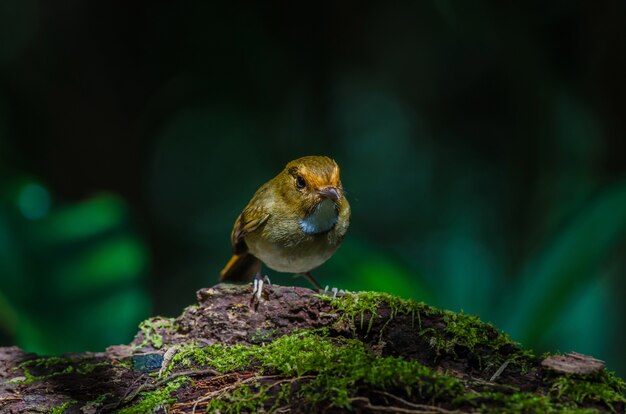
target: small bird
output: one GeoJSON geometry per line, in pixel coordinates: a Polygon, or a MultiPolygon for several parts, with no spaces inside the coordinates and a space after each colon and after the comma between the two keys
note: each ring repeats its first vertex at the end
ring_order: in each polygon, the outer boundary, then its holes
{"type": "Polygon", "coordinates": [[[328,260],[341,244],[348,228],[350,219],[350,207],[341,184],[339,167],[333,159],[325,156],[307,156],[289,162],[282,172],[260,187],[235,222],[231,235],[233,255],[220,274],[220,280],[245,281],[255,278],[255,291],[259,300],[263,281],[261,274],[261,262],[276,271],[303,275],[317,290],[322,288],[309,272],[328,260]]]}

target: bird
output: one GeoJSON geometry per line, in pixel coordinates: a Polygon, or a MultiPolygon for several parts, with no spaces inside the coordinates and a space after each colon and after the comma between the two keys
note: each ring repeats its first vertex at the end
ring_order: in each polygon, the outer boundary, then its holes
{"type": "Polygon", "coordinates": [[[220,273],[220,281],[244,282],[254,279],[253,299],[255,294],[261,301],[261,291],[265,277],[261,276],[262,263],[276,271],[304,276],[318,291],[322,286],[313,278],[311,271],[326,262],[342,243],[350,223],[351,210],[341,182],[339,165],[328,156],[305,156],[289,162],[280,173],[260,187],[235,221],[231,235],[232,257],[220,273]]]}

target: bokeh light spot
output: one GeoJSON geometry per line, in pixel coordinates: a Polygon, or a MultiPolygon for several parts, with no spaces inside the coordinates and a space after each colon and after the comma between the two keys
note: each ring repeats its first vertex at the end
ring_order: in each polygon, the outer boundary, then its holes
{"type": "Polygon", "coordinates": [[[25,218],[33,220],[40,219],[46,216],[50,210],[51,202],[50,194],[45,187],[35,183],[30,183],[23,186],[19,192],[17,201],[19,210],[25,218]]]}

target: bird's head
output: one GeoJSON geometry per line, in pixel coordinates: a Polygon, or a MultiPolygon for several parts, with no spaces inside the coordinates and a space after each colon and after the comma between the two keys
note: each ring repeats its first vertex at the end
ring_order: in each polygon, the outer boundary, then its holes
{"type": "Polygon", "coordinates": [[[279,177],[282,194],[288,204],[302,217],[310,216],[325,200],[330,201],[336,210],[340,209],[344,200],[344,195],[340,177],[340,172],[337,163],[329,157],[321,156],[307,156],[289,162],[279,177]]]}

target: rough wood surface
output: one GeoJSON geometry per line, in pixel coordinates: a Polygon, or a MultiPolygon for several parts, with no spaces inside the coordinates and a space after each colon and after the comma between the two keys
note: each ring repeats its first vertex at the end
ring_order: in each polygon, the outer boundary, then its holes
{"type": "MultiPolygon", "coordinates": [[[[470,317],[437,310],[421,304],[403,308],[394,297],[384,296],[355,313],[347,315],[346,306],[366,300],[365,296],[354,295],[333,301],[305,288],[273,286],[267,289],[263,301],[257,306],[250,306],[250,286],[220,285],[197,292],[198,305],[188,307],[177,319],[153,318],[145,322],[132,344],[111,346],[104,352],[65,355],[61,358],[36,356],[14,347],[0,348],[0,413],[61,413],[144,412],[157,392],[183,377],[190,380],[176,385],[146,412],[181,413],[213,411],[223,413],[236,406],[227,393],[248,385],[252,391],[251,401],[265,390],[268,394],[255,405],[237,405],[241,412],[271,411],[278,412],[477,412],[481,411],[540,412],[553,403],[557,409],[582,407],[603,412],[624,412],[623,383],[607,374],[598,360],[578,354],[551,357],[543,361],[522,350],[493,327],[470,317]],[[185,364],[172,364],[173,358],[192,343],[200,348],[210,345],[264,347],[293,333],[324,328],[325,344],[359,340],[372,358],[391,358],[395,361],[417,361],[436,376],[449,379],[456,388],[448,393],[433,394],[426,381],[377,387],[376,380],[357,379],[346,388],[349,409],[331,398],[308,403],[304,392],[322,373],[310,369],[303,375],[290,375],[264,367],[257,361],[242,369],[222,372],[209,362],[202,365],[191,357],[185,364]],[[566,393],[574,383],[602,387],[602,392],[570,396],[566,393]],[[222,398],[227,404],[221,409],[214,409],[211,401],[222,398]],[[573,381],[561,375],[574,373],[573,381]],[[594,365],[591,371],[579,367],[594,365]],[[572,360],[578,368],[570,369],[572,360]],[[171,365],[169,373],[162,371],[171,365]]],[[[338,365],[346,361],[331,361],[338,365]]]]}
{"type": "Polygon", "coordinates": [[[605,367],[604,361],[589,356],[574,352],[563,355],[553,355],[546,358],[542,361],[542,367],[557,373],[566,374],[593,375],[601,372],[605,367]]]}

